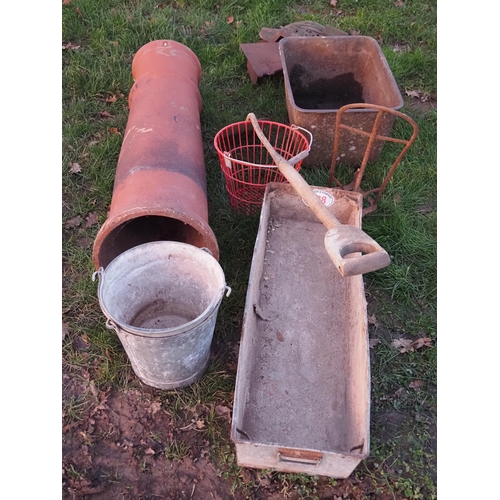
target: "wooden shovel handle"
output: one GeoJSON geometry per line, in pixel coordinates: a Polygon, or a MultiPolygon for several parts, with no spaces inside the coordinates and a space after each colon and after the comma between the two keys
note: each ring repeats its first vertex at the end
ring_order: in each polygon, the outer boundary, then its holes
{"type": "Polygon", "coordinates": [[[304,200],[319,219],[325,226],[329,230],[340,225],[339,221],[336,218],[327,208],[314,192],[309,185],[297,171],[278,153],[277,153],[263,133],[256,117],[253,113],[249,113],[246,119],[251,121],[255,131],[260,140],[270,154],[278,169],[283,174],[290,184],[304,200]]]}

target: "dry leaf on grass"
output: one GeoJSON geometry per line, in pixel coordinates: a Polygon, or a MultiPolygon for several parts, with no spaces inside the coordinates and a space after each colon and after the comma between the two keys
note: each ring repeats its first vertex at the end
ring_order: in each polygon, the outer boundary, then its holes
{"type": "Polygon", "coordinates": [[[335,7],[337,4],[337,0],[330,0],[330,6],[335,7]]]}
{"type": "Polygon", "coordinates": [[[432,343],[431,338],[423,337],[416,340],[406,339],[396,339],[392,341],[391,345],[402,353],[409,352],[413,352],[418,349],[424,346],[431,347],[432,343]]]}
{"type": "Polygon", "coordinates": [[[78,163],[74,162],[70,162],[70,167],[69,172],[72,173],[78,173],[82,171],[81,167],[78,163]]]}
{"type": "Polygon", "coordinates": [[[376,346],[377,344],[381,342],[381,341],[382,340],[378,339],[373,338],[375,339],[370,339],[369,342],[369,347],[372,348],[376,346]]]}
{"type": "Polygon", "coordinates": [[[63,0],[62,5],[69,5],[71,2],[71,0],[63,0]]]}
{"type": "Polygon", "coordinates": [[[69,333],[69,324],[67,323],[62,323],[62,340],[66,339],[65,338],[69,333]]]}
{"type": "Polygon", "coordinates": [[[409,384],[409,388],[418,389],[419,389],[423,386],[424,382],[421,380],[414,380],[409,384]]]}
{"type": "Polygon", "coordinates": [[[422,337],[414,341],[411,346],[412,349],[416,350],[424,346],[428,347],[432,347],[432,343],[431,339],[426,337],[422,337]]]}
{"type": "Polygon", "coordinates": [[[112,118],[113,116],[112,114],[106,111],[104,111],[99,113],[102,119],[103,118],[112,118]]]}
{"type": "Polygon", "coordinates": [[[401,386],[394,394],[394,395],[397,399],[401,399],[401,398],[404,394],[405,393],[405,389],[402,387],[401,386]]]}
{"type": "Polygon", "coordinates": [[[90,212],[86,218],[85,228],[88,228],[92,226],[93,225],[98,223],[98,218],[96,214],[92,212],[91,214],[90,212]]]}
{"type": "Polygon", "coordinates": [[[413,341],[410,339],[394,339],[391,343],[392,346],[397,349],[401,352],[406,352],[409,348],[411,344],[413,341]]]}
{"type": "Polygon", "coordinates": [[[147,448],[144,453],[146,454],[144,455],[154,455],[155,453],[155,451],[151,448],[147,448]]]}
{"type": "Polygon", "coordinates": [[[378,326],[378,322],[375,316],[376,315],[369,315],[367,319],[368,319],[368,324],[376,326],[378,326]]]}
{"type": "Polygon", "coordinates": [[[70,228],[78,227],[81,223],[83,219],[82,218],[81,216],[77,216],[71,219],[70,219],[64,223],[64,226],[70,228]]]}
{"type": "Polygon", "coordinates": [[[205,423],[204,420],[201,419],[196,421],[196,427],[199,429],[203,429],[205,427],[205,423]]]}
{"type": "Polygon", "coordinates": [[[108,128],[108,131],[113,134],[121,135],[121,134],[117,128],[115,127],[110,127],[112,128],[108,128]]]}
{"type": "Polygon", "coordinates": [[[78,241],[77,242],[79,247],[83,249],[86,249],[90,247],[92,243],[92,240],[88,237],[85,236],[85,237],[78,239],[78,241]]]}
{"type": "Polygon", "coordinates": [[[117,99],[116,95],[111,95],[106,98],[106,102],[111,103],[115,102],[117,99]]]}
{"type": "Polygon", "coordinates": [[[234,22],[234,18],[233,16],[229,16],[227,19],[227,23],[230,24],[232,24],[234,22]]]}
{"type": "Polygon", "coordinates": [[[78,50],[80,47],[80,45],[74,45],[70,42],[69,42],[66,44],[62,45],[62,50],[66,50],[69,49],[74,50],[78,50]]]}
{"type": "Polygon", "coordinates": [[[401,0],[396,0],[395,2],[395,6],[398,7],[402,7],[404,4],[405,3],[401,0]]]}
{"type": "Polygon", "coordinates": [[[217,405],[215,408],[215,412],[217,415],[222,417],[229,421],[231,421],[231,412],[230,408],[227,407],[222,405],[217,405]]]}

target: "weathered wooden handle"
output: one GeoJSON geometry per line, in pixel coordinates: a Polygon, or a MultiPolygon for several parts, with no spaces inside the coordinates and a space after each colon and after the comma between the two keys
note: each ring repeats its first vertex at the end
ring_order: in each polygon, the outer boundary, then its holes
{"type": "Polygon", "coordinates": [[[341,224],[317,196],[306,181],[303,178],[282,156],[277,153],[263,133],[256,117],[253,113],[249,113],[246,120],[250,120],[258,137],[271,156],[277,167],[296,191],[304,200],[319,219],[326,227],[327,229],[331,229],[341,224]]]}
{"type": "Polygon", "coordinates": [[[297,193],[301,196],[318,218],[326,227],[328,231],[325,237],[325,247],[330,257],[342,276],[352,276],[378,270],[390,264],[390,257],[384,249],[374,240],[360,229],[350,225],[342,225],[317,196],[309,185],[297,171],[280,155],[274,149],[262,131],[254,114],[250,113],[247,117],[251,122],[258,137],[271,156],[277,167],[297,193]]]}

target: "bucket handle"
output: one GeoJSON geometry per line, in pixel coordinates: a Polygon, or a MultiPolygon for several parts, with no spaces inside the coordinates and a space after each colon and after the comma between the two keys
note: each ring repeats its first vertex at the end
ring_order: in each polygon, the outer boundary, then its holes
{"type": "MultiPolygon", "coordinates": [[[[226,298],[227,296],[228,298],[232,291],[231,287],[230,287],[226,285],[225,286],[224,290],[226,291],[226,298]]],[[[213,256],[212,252],[206,247],[200,247],[200,249],[204,251],[210,255],[211,256],[213,256]]]]}
{"type": "Polygon", "coordinates": [[[104,278],[104,269],[105,268],[101,267],[92,274],[92,281],[95,282],[97,276],[99,279],[98,292],[98,296],[99,302],[104,313],[107,319],[105,326],[109,329],[114,331],[118,333],[119,329],[115,322],[105,313],[105,309],[102,306],[101,297],[101,293],[100,293],[102,285],[104,278]]]}
{"type": "Polygon", "coordinates": [[[312,145],[313,141],[313,137],[312,133],[308,130],[304,128],[294,124],[292,124],[291,127],[293,129],[299,129],[305,132],[309,135],[310,138],[309,145],[308,149],[305,150],[288,160],[287,161],[293,166],[298,162],[302,160],[306,157],[307,157],[310,152],[312,145]]]}

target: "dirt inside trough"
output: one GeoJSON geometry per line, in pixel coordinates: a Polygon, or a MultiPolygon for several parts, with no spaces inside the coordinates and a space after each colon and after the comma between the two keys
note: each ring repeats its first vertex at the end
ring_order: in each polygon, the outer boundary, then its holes
{"type": "Polygon", "coordinates": [[[363,86],[354,78],[354,74],[350,72],[338,75],[332,78],[319,78],[308,81],[305,68],[299,64],[295,64],[290,71],[290,83],[296,105],[304,109],[338,109],[345,105],[355,103],[364,103],[363,94],[363,86]]]}

